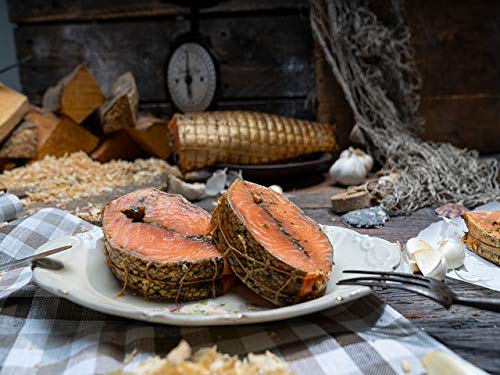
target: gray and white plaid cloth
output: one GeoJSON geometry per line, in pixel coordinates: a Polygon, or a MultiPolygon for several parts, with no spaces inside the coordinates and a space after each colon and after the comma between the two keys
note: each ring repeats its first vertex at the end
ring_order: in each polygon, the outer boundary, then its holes
{"type": "MultiPolygon", "coordinates": [[[[240,355],[268,350],[287,360],[298,374],[404,374],[403,361],[408,361],[411,375],[425,373],[420,360],[427,352],[439,350],[451,353],[448,349],[417,328],[394,310],[372,295],[361,299],[349,305],[302,317],[273,323],[242,326],[186,328],[135,321],[95,312],[44,291],[31,282],[31,269],[26,268],[5,273],[0,280],[0,374],[102,374],[122,367],[126,355],[136,350],[139,354],[126,368],[133,368],[138,362],[151,355],[165,356],[183,337],[195,348],[215,345],[223,352],[240,355]]],[[[33,215],[0,227],[0,262],[5,262],[29,255],[38,247],[48,241],[91,229],[93,226],[74,216],[58,209],[43,209],[33,215]]]]}
{"type": "Polygon", "coordinates": [[[6,222],[11,220],[17,217],[21,213],[22,209],[22,204],[20,200],[16,195],[8,193],[0,193],[0,222],[6,222]]]}

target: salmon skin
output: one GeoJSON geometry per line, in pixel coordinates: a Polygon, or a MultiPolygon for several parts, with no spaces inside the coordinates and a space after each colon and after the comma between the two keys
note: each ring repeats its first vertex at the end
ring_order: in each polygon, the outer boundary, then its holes
{"type": "Polygon", "coordinates": [[[283,195],[265,187],[238,179],[234,182],[220,199],[211,220],[212,234],[218,247],[230,264],[235,274],[251,289],[263,297],[277,305],[288,305],[316,298],[323,294],[330,276],[333,259],[333,247],[322,229],[299,208],[291,202],[283,195]]]}
{"type": "Polygon", "coordinates": [[[118,198],[107,204],[102,211],[102,227],[104,235],[105,251],[109,266],[117,278],[127,286],[139,291],[145,298],[172,302],[189,301],[215,297],[222,294],[230,287],[232,276],[229,267],[209,235],[210,229],[210,215],[201,208],[190,203],[180,195],[168,194],[153,188],[148,188],[135,191],[118,198]]]}

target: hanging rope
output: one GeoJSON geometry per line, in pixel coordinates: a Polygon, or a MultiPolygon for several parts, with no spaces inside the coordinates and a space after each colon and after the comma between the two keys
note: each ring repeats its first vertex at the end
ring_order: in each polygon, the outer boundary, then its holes
{"type": "Polygon", "coordinates": [[[459,203],[472,207],[500,198],[500,188],[497,181],[498,167],[496,160],[480,160],[477,152],[458,148],[447,143],[424,142],[418,137],[423,121],[418,117],[420,77],[413,58],[413,51],[410,45],[410,33],[404,22],[399,1],[395,0],[391,2],[392,19],[391,24],[383,24],[369,8],[367,0],[312,0],[311,23],[313,34],[344,93],[353,113],[356,124],[351,135],[364,143],[374,157],[383,164],[386,171],[396,171],[400,177],[391,183],[379,184],[372,190],[382,196],[382,205],[394,215],[409,213],[423,207],[448,203],[459,203]]]}

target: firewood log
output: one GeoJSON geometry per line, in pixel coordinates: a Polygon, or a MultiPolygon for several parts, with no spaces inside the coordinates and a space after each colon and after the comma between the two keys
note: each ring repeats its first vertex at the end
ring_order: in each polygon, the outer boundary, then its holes
{"type": "Polygon", "coordinates": [[[0,158],[13,159],[33,159],[37,157],[38,149],[38,129],[36,124],[25,120],[12,132],[0,149],[0,158]]]}
{"type": "Polygon", "coordinates": [[[105,162],[118,159],[125,160],[133,160],[141,156],[140,151],[125,130],[119,130],[121,131],[114,132],[105,136],[98,148],[90,154],[92,158],[101,162],[105,162]]]}
{"type": "Polygon", "coordinates": [[[59,123],[60,119],[52,113],[44,111],[43,109],[35,106],[31,106],[29,112],[25,115],[25,120],[30,122],[36,125],[38,132],[37,136],[38,142],[38,149],[40,149],[56,125],[59,123]]]}
{"type": "Polygon", "coordinates": [[[82,151],[89,153],[93,151],[99,144],[99,139],[91,133],[68,118],[62,117],[53,128],[49,130],[48,134],[43,136],[45,138],[39,149],[38,158],[42,158],[47,155],[62,156],[67,153],[82,151]]]}
{"type": "Polygon", "coordinates": [[[0,83],[0,142],[6,139],[8,136],[29,110],[29,105],[27,97],[19,93],[0,83]]]}
{"type": "Polygon", "coordinates": [[[134,128],[127,128],[126,131],[139,146],[143,150],[153,156],[163,159],[167,159],[171,152],[170,140],[167,121],[160,119],[149,114],[139,113],[136,124],[134,128]]]}
{"type": "Polygon", "coordinates": [[[104,96],[98,84],[89,69],[84,65],[78,65],[71,73],[59,81],[56,85],[49,88],[45,93],[43,99],[43,108],[50,112],[55,112],[64,115],[78,124],[82,123],[84,119],[101,106],[104,101],[104,96]]]}
{"type": "Polygon", "coordinates": [[[101,125],[104,134],[106,134],[126,128],[134,128],[137,116],[139,98],[135,79],[131,73],[127,72],[119,77],[112,86],[110,97],[106,101],[100,108],[101,125]]]}

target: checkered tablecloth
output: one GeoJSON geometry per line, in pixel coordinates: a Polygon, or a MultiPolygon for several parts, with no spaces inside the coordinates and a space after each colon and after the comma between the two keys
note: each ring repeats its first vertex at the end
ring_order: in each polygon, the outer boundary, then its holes
{"type": "MultiPolygon", "coordinates": [[[[423,374],[420,358],[432,350],[450,351],[417,328],[394,310],[372,295],[361,299],[349,305],[294,319],[264,324],[241,326],[184,328],[129,320],[93,311],[45,292],[31,282],[31,270],[26,268],[5,273],[0,279],[0,352],[1,374],[103,374],[121,367],[127,354],[135,351],[139,353],[127,368],[134,367],[137,362],[153,354],[164,355],[184,337],[194,348],[217,345],[220,351],[232,354],[244,354],[269,350],[291,363],[291,368],[299,374],[403,374],[402,361],[408,361],[411,374],[423,374]]],[[[35,214],[0,227],[0,259],[2,263],[31,254],[36,248],[50,240],[91,229],[91,225],[68,213],[57,209],[43,209],[35,214]]]]}

